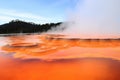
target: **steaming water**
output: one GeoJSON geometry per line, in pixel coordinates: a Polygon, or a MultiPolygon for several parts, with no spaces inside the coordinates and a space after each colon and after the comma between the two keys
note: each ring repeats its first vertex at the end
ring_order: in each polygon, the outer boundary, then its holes
{"type": "Polygon", "coordinates": [[[24,35],[14,36],[0,37],[0,79],[3,80],[62,80],[112,80],[120,80],[120,76],[119,78],[120,72],[120,40],[118,39],[81,39],[71,38],[64,35],[50,34],[44,34],[40,35],[24,35]]]}
{"type": "Polygon", "coordinates": [[[119,3],[120,5],[120,0],[83,0],[81,3],[81,0],[77,0],[80,2],[77,2],[76,9],[71,12],[74,12],[70,14],[66,21],[66,23],[64,23],[59,27],[64,27],[64,26],[66,27],[67,25],[67,28],[64,32],[63,30],[63,34],[72,35],[79,35],[80,37],[95,38],[100,38],[100,37],[104,38],[108,38],[112,37],[110,38],[119,37],[120,35],[120,7],[119,3]]]}
{"type": "Polygon", "coordinates": [[[112,39],[115,38],[120,38],[120,4],[119,6],[120,0],[84,0],[83,6],[78,3],[76,7],[76,11],[74,11],[75,13],[68,18],[67,23],[62,24],[62,27],[67,26],[67,29],[61,34],[66,34],[71,36],[53,34],[33,35],[23,35],[15,36],[0,37],[0,80],[120,80],[120,39],[112,39]],[[112,38],[110,39],[98,39],[100,38],[112,38]],[[82,38],[88,38],[86,39],[80,39],[82,38]],[[95,39],[90,39],[92,38],[97,38],[95,39]]]}

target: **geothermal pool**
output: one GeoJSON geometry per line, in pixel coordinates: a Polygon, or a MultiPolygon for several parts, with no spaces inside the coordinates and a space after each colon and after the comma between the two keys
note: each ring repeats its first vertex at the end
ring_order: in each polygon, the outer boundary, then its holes
{"type": "Polygon", "coordinates": [[[48,34],[43,34],[41,35],[30,35],[8,36],[4,36],[0,37],[0,80],[120,80],[120,39],[86,39],[74,38],[68,37],[64,35],[48,34]]]}

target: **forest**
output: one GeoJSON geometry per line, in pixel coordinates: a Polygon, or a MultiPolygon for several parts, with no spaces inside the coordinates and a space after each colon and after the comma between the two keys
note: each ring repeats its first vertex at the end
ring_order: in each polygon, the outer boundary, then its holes
{"type": "MultiPolygon", "coordinates": [[[[14,20],[10,21],[9,23],[7,23],[0,25],[0,34],[4,34],[15,33],[39,33],[46,32],[51,29],[61,27],[58,25],[62,24],[62,22],[54,23],[39,24],[36,24],[32,22],[27,22],[19,20],[14,20]]],[[[62,30],[64,30],[64,28],[59,28],[62,30]]]]}

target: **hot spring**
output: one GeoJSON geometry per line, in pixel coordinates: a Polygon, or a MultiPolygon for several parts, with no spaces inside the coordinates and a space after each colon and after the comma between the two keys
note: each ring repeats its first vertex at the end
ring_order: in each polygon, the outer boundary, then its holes
{"type": "Polygon", "coordinates": [[[89,38],[85,39],[77,38],[65,35],[55,34],[43,34],[39,35],[25,35],[0,37],[0,65],[0,79],[3,80],[31,80],[62,80],[60,79],[67,80],[76,80],[80,79],[85,80],[108,80],[106,79],[113,80],[118,80],[120,79],[119,74],[120,76],[120,39],[118,38],[110,39],[112,38],[101,39],[95,38],[93,39],[89,38]]]}

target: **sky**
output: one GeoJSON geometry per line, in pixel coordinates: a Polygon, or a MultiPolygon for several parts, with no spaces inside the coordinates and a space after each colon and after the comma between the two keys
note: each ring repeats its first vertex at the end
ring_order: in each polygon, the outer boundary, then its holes
{"type": "Polygon", "coordinates": [[[68,34],[81,35],[81,37],[98,38],[108,38],[112,37],[110,38],[116,37],[120,38],[120,0],[84,0],[82,4],[80,3],[82,2],[78,2],[77,7],[76,5],[76,10],[73,12],[75,13],[70,16],[69,17],[68,22],[69,20],[69,24],[67,24],[67,28],[68,29],[64,30],[64,33],[68,34]]]}
{"type": "Polygon", "coordinates": [[[12,20],[19,19],[24,21],[37,23],[40,24],[54,22],[61,22],[65,21],[66,16],[69,12],[70,11],[74,10],[77,0],[0,0],[0,24],[3,24],[8,22],[12,20]]]}
{"type": "Polygon", "coordinates": [[[63,21],[69,22],[69,23],[66,30],[64,31],[67,33],[78,34],[87,35],[85,34],[91,35],[95,34],[96,35],[103,35],[107,34],[112,35],[120,35],[120,4],[119,6],[120,0],[0,0],[0,24],[3,24],[8,22],[12,20],[16,20],[17,19],[29,22],[33,22],[39,24],[50,23],[65,22],[63,21]]]}

